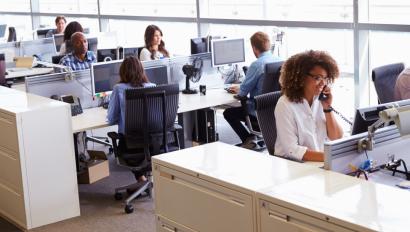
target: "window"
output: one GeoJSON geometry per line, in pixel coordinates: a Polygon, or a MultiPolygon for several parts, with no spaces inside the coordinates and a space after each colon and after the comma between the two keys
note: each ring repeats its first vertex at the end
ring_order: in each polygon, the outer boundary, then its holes
{"type": "MultiPolygon", "coordinates": [[[[17,40],[32,40],[33,38],[33,34],[31,22],[31,17],[28,15],[6,15],[2,14],[4,15],[0,15],[0,22],[7,24],[10,28],[10,26],[15,27],[17,40]]],[[[6,33],[8,34],[7,30],[6,33]]]]}
{"type": "Polygon", "coordinates": [[[98,7],[97,0],[38,0],[39,2],[39,11],[45,13],[43,12],[51,13],[49,12],[56,13],[60,13],[65,14],[63,13],[84,14],[98,14],[98,7]]]}
{"type": "Polygon", "coordinates": [[[30,12],[30,0],[14,0],[12,1],[2,1],[0,5],[0,11],[9,12],[30,12]]]}
{"type": "MultiPolygon", "coordinates": [[[[67,22],[66,26],[69,22],[76,21],[80,23],[84,29],[87,28],[90,30],[90,34],[94,34],[99,32],[99,26],[98,19],[96,18],[85,18],[87,17],[78,18],[66,17],[67,22]]],[[[53,16],[41,16],[40,19],[40,24],[41,26],[46,28],[49,27],[55,27],[55,17],[53,16]]]]}
{"type": "Polygon", "coordinates": [[[142,16],[151,16],[174,17],[196,17],[196,0],[175,0],[177,1],[162,0],[100,0],[101,14],[110,15],[119,15],[142,16]]]}
{"type": "Polygon", "coordinates": [[[353,22],[353,0],[342,0],[338,1],[316,0],[309,1],[301,0],[271,0],[267,1],[263,0],[203,0],[201,6],[201,17],[214,18],[247,19],[253,19],[284,20],[307,21],[347,22],[353,22]]]}
{"type": "Polygon", "coordinates": [[[143,21],[123,20],[109,20],[109,32],[115,32],[117,35],[119,45],[126,46],[144,46],[144,35],[146,27],[151,24],[155,24],[162,30],[163,34],[163,39],[166,44],[166,49],[172,54],[182,55],[186,55],[190,54],[190,38],[197,37],[197,28],[195,23],[188,23],[154,22],[143,21]],[[183,33],[180,33],[182,27],[183,29],[183,33]]]}
{"type": "Polygon", "coordinates": [[[360,15],[360,21],[363,22],[379,23],[400,24],[410,24],[410,2],[406,0],[373,0],[369,1],[368,10],[368,17],[364,14],[360,15]]]}

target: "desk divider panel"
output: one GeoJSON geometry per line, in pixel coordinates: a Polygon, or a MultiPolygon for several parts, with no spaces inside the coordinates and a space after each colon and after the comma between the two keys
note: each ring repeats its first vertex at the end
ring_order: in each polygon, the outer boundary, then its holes
{"type": "MultiPolygon", "coordinates": [[[[362,162],[367,159],[365,152],[359,153],[357,147],[358,141],[363,138],[367,138],[368,133],[363,133],[347,137],[334,141],[326,142],[324,147],[325,155],[325,160],[324,169],[330,170],[345,174],[353,172],[350,167],[349,164],[359,167],[362,162]]],[[[389,155],[394,155],[396,159],[402,158],[406,163],[410,163],[410,156],[408,148],[410,145],[410,139],[407,137],[401,137],[396,125],[393,125],[388,127],[380,129],[375,133],[374,139],[375,143],[372,151],[366,151],[369,158],[376,162],[377,167],[378,166],[386,163],[389,155]]]]}
{"type": "Polygon", "coordinates": [[[93,98],[91,90],[91,81],[90,70],[85,70],[83,71],[79,71],[73,72],[73,79],[66,81],[66,77],[69,73],[57,73],[46,75],[27,77],[25,83],[27,92],[30,93],[50,98],[53,95],[72,95],[76,96],[80,98],[81,104],[84,109],[88,108],[97,107],[99,104],[98,99],[93,98]]]}

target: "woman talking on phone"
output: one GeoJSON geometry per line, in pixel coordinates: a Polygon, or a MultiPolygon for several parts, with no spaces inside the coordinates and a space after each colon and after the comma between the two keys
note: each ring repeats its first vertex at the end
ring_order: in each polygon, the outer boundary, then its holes
{"type": "Polygon", "coordinates": [[[324,161],[324,142],[341,138],[343,134],[343,130],[337,122],[334,115],[332,105],[333,97],[331,91],[330,86],[339,75],[339,70],[335,61],[329,54],[323,51],[317,51],[311,50],[294,55],[287,60],[282,67],[280,78],[279,80],[281,85],[283,94],[280,98],[275,109],[275,113],[277,132],[277,139],[275,145],[275,155],[284,156],[295,160],[314,161],[324,161]]]}

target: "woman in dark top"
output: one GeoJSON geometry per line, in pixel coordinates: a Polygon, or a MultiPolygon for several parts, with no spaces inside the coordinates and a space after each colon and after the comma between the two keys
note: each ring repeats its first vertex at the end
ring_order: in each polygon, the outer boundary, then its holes
{"type": "Polygon", "coordinates": [[[74,22],[70,22],[66,27],[64,31],[64,42],[61,46],[60,51],[60,55],[64,55],[70,53],[72,50],[72,46],[70,40],[72,35],[76,32],[82,32],[84,31],[82,26],[81,25],[81,24],[76,21],[72,21],[74,22]]]}

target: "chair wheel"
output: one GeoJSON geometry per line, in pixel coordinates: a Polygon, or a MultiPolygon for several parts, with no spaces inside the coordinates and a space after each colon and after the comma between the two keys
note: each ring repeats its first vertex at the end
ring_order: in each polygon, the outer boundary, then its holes
{"type": "Polygon", "coordinates": [[[129,214],[133,212],[134,210],[133,206],[131,205],[126,205],[124,209],[127,214],[129,214]]]}
{"type": "Polygon", "coordinates": [[[116,194],[115,192],[114,198],[117,200],[122,200],[123,198],[123,197],[122,193],[118,192],[116,194]]]}

